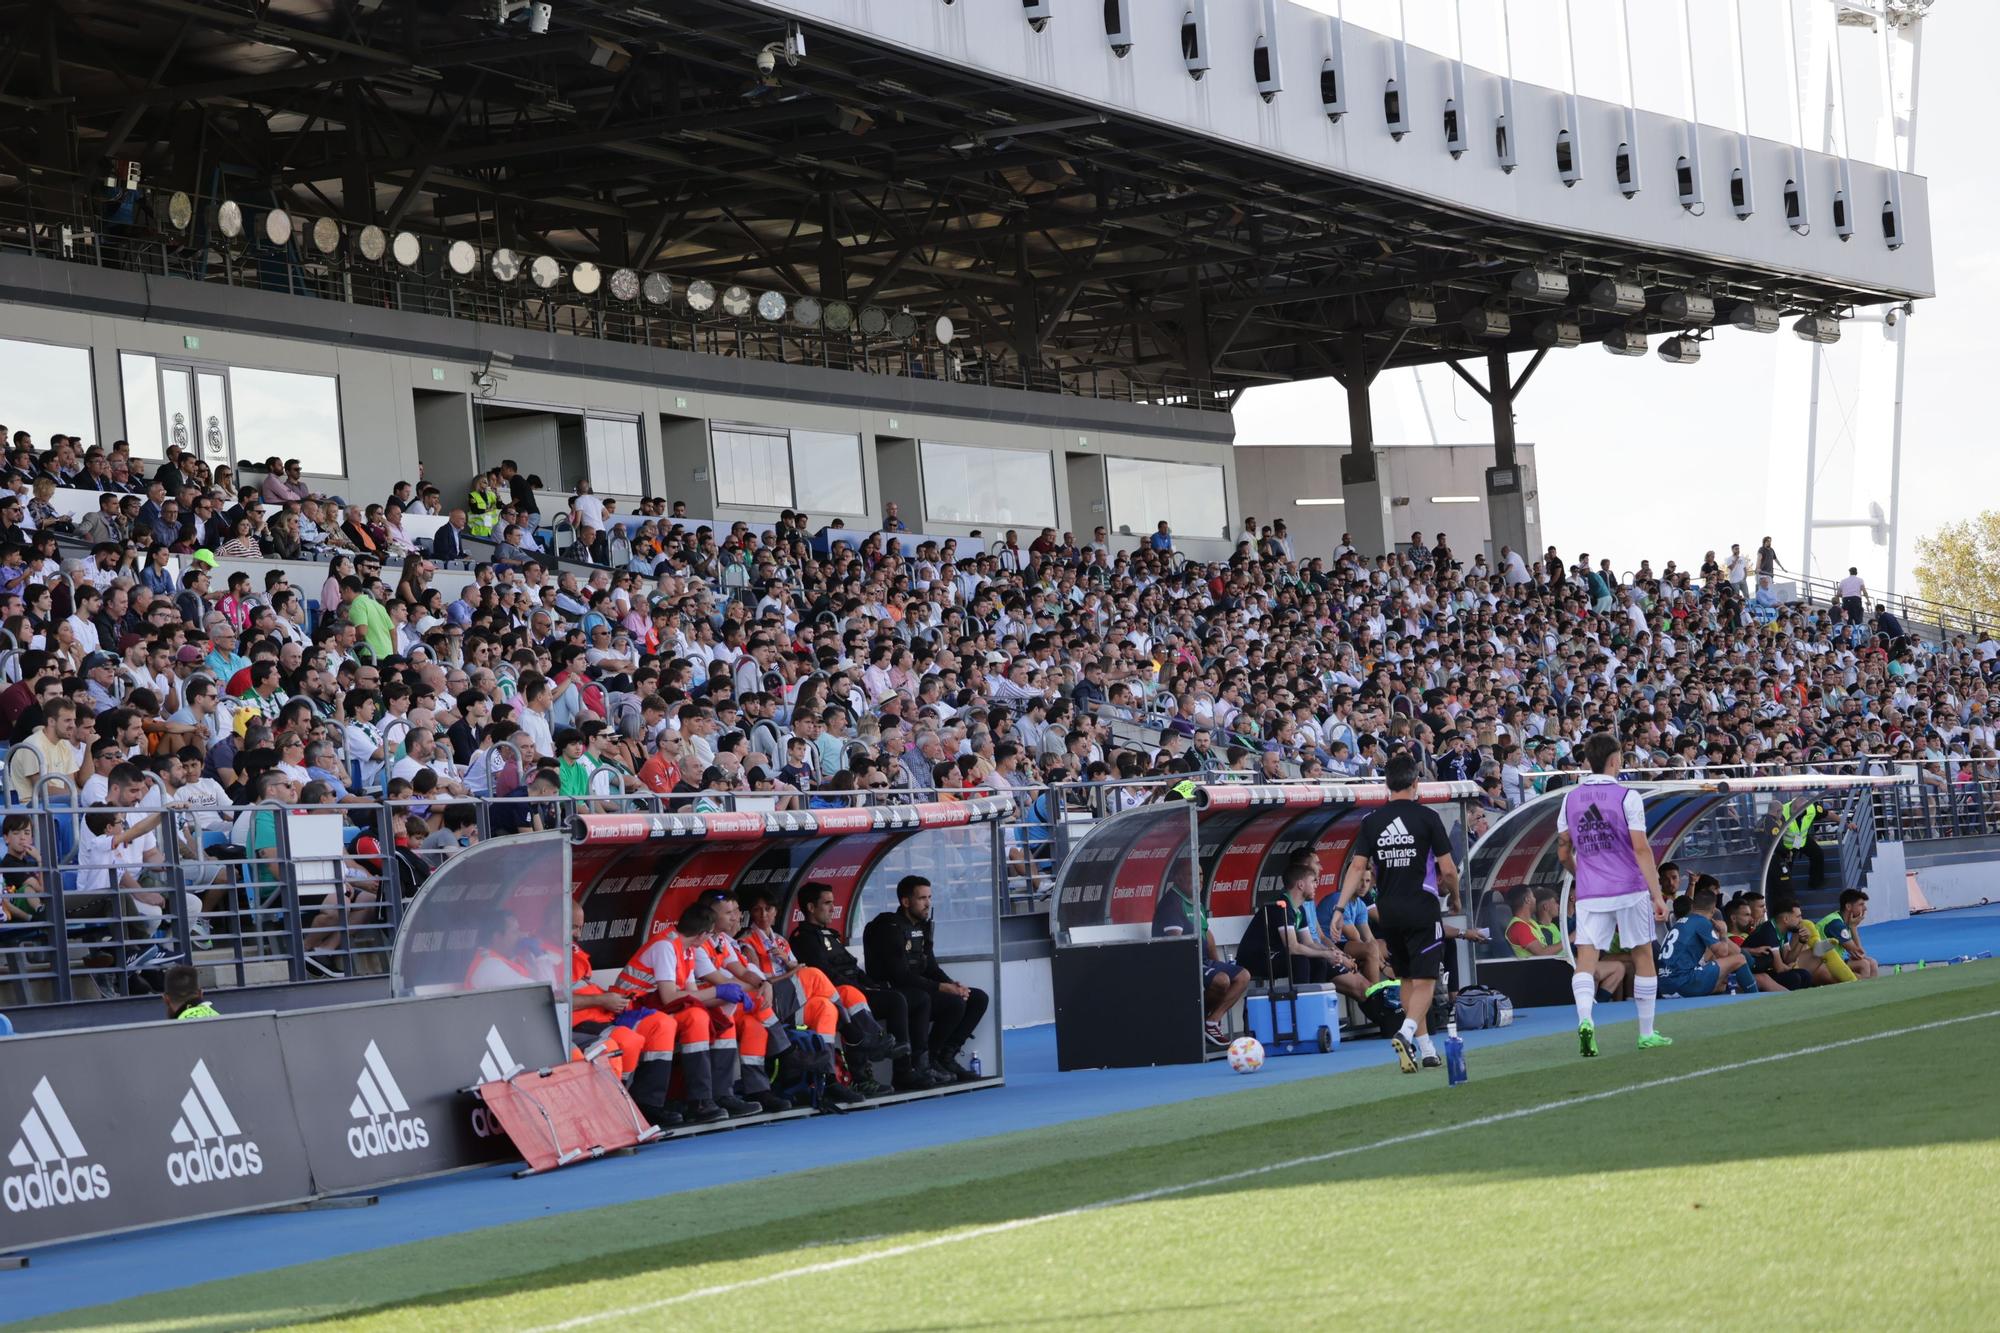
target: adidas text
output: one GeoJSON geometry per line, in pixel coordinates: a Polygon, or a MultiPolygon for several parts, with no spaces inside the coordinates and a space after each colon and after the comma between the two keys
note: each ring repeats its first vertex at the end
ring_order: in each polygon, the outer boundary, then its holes
{"type": "Polygon", "coordinates": [[[105,1166],[93,1164],[68,1164],[59,1162],[52,1167],[39,1165],[26,1175],[10,1175],[0,1187],[0,1199],[10,1211],[18,1212],[99,1200],[109,1197],[110,1189],[105,1166]]]}
{"type": "Polygon", "coordinates": [[[182,1186],[257,1175],[263,1170],[259,1148],[254,1142],[215,1144],[172,1153],[167,1160],[167,1173],[173,1185],[182,1186]]]}
{"type": "Polygon", "coordinates": [[[427,1127],[423,1117],[377,1119],[348,1129],[347,1144],[352,1155],[358,1159],[380,1156],[395,1152],[410,1151],[427,1147],[430,1142],[427,1127]]]}

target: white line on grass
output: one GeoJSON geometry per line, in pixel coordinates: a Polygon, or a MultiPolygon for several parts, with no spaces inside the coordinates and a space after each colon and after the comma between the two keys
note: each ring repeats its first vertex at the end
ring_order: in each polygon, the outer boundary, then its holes
{"type": "Polygon", "coordinates": [[[706,1287],[617,1309],[592,1313],[531,1329],[527,1333],[560,1333],[606,1320],[627,1318],[688,1302],[729,1295],[778,1282],[834,1272],[964,1242],[1005,1234],[1114,1207],[1136,1204],[1439,1137],[1708,1077],[1868,1043],[2000,1016],[2000,1010],[1991,1010],[1777,1053],[1645,1081],[1590,1094],[1584,1094],[1388,1137],[1363,1145],[1355,1145],[1024,1218],[995,1223],[877,1250],[706,1287]]]}

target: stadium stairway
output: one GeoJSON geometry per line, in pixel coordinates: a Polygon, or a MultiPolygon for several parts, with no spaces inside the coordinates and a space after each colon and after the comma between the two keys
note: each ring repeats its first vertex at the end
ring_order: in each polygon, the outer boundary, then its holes
{"type": "MultiPolygon", "coordinates": [[[[8,1320],[31,1318],[173,1288],[539,1217],[776,1175],[785,1164],[838,1165],[900,1153],[1378,1065],[1389,1058],[1380,1040],[1350,1041],[1329,1054],[1274,1058],[1255,1077],[1236,1076],[1219,1060],[1204,1065],[1057,1073],[1053,1027],[1045,1025],[1006,1033],[1006,1086],[987,1092],[832,1116],[809,1117],[648,1148],[631,1157],[592,1162],[522,1181],[500,1166],[382,1190],[377,1207],[217,1218],[161,1230],[36,1250],[27,1269],[0,1273],[0,1309],[8,1320]]],[[[1862,930],[1873,952],[1889,965],[2000,951],[2000,905],[1939,913],[1862,930]]],[[[1509,1028],[1466,1034],[1472,1074],[1478,1077],[1478,1051],[1493,1045],[1573,1030],[1573,1011],[1560,1007],[1520,1011],[1509,1028]]],[[[1752,1002],[1744,996],[1662,1002],[1663,1022],[1691,1006],[1752,1002]]],[[[1632,1020],[1634,1009],[1629,1003],[1598,1006],[1601,1026],[1632,1020]]]]}

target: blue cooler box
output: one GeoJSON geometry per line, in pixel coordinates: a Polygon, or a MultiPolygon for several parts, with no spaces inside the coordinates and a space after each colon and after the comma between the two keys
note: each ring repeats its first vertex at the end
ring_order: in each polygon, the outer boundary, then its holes
{"type": "MultiPolygon", "coordinates": [[[[1296,1002],[1296,1025],[1299,1041],[1309,1048],[1316,1048],[1319,1030],[1324,1026],[1334,1047],[1339,1045],[1342,1008],[1341,998],[1333,986],[1308,986],[1298,987],[1296,1002]]],[[[1250,1032],[1269,1049],[1276,1043],[1276,1025],[1273,1019],[1274,1000],[1268,994],[1254,993],[1245,998],[1245,1016],[1250,1032]]],[[[1292,1027],[1293,1005],[1288,998],[1274,1002],[1287,1030],[1292,1027]]]]}

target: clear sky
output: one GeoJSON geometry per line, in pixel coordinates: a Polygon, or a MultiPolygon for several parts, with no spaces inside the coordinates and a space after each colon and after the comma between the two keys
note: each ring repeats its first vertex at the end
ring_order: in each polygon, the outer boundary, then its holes
{"type": "MultiPolygon", "coordinates": [[[[1792,566],[1801,546],[1812,350],[1788,331],[1765,337],[1725,328],[1693,368],[1612,356],[1594,345],[1550,355],[1516,406],[1518,437],[1537,445],[1544,536],[1569,556],[1586,549],[1629,571],[1640,559],[1698,561],[1704,550],[1773,535],[1782,559],[1792,566]]],[[[1904,423],[1899,590],[1913,593],[1914,540],[1923,532],[2000,503],[2000,467],[1990,410],[1994,301],[2000,294],[2000,187],[1990,166],[1992,52],[2000,47],[2000,5],[1991,0],[1942,0],[1925,21],[1916,168],[1929,182],[1937,298],[1919,303],[1910,322],[1904,423]]],[[[1895,349],[1880,324],[1855,322],[1821,364],[1819,488],[1821,518],[1864,517],[1871,500],[1887,508],[1895,349]]],[[[1492,438],[1487,406],[1447,369],[1386,372],[1374,385],[1375,430],[1380,443],[1477,443],[1492,438]]],[[[1730,97],[1733,66],[1699,74],[1701,119],[1736,124],[1747,114],[1753,132],[1791,139],[1789,93],[1780,74],[1787,37],[1783,0],[1742,0],[1749,35],[1748,107],[1730,97]]],[[[1343,389],[1322,381],[1251,390],[1237,408],[1238,444],[1346,444],[1343,389]]],[[[1634,84],[1642,106],[1683,115],[1686,73],[1677,0],[1634,0],[1634,84]]],[[[1578,5],[1578,68],[1616,73],[1612,87],[1595,86],[1580,72],[1580,92],[1623,101],[1623,63],[1615,0],[1578,5]]],[[[1817,573],[1857,560],[1873,588],[1880,588],[1887,554],[1859,533],[1821,531],[1814,537],[1817,573]]],[[[1519,77],[1532,76],[1518,58],[1525,47],[1551,52],[1558,0],[1515,0],[1509,9],[1519,77]]],[[[1881,160],[1888,151],[1873,129],[1883,122],[1851,63],[1848,72],[1854,155],[1881,160]]],[[[1496,68],[1498,0],[1464,0],[1467,59],[1496,68]]],[[[1450,54],[1456,41],[1446,0],[1410,3],[1410,40],[1450,54]]],[[[1400,16],[1394,0],[1347,0],[1347,18],[1393,33],[1400,16]]],[[[1698,47],[1728,10],[1713,0],[1694,0],[1698,47]]],[[[1566,87],[1567,65],[1559,60],[1535,80],[1566,87]]],[[[1866,54],[1863,33],[1844,34],[1850,63],[1866,54]]],[[[1339,0],[1301,0],[1333,13],[1339,0]]]]}

